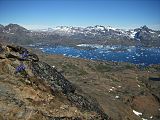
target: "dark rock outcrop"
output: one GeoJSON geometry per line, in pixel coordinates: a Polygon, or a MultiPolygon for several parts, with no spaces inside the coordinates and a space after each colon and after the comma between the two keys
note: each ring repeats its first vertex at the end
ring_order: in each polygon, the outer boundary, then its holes
{"type": "Polygon", "coordinates": [[[8,58],[15,58],[21,61],[32,61],[36,62],[40,60],[39,59],[37,55],[29,52],[28,51],[27,49],[20,46],[7,45],[7,48],[9,48],[9,51],[18,53],[20,54],[16,55],[18,54],[14,55],[11,53],[7,53],[6,56],[8,58]],[[24,58],[23,55],[25,52],[26,56],[24,58]]]}
{"type": "Polygon", "coordinates": [[[48,120],[82,120],[82,118],[78,117],[55,117],[47,116],[48,120]]]}
{"type": "Polygon", "coordinates": [[[4,48],[3,50],[1,43],[0,45],[0,53],[4,51],[4,48]]]}
{"type": "Polygon", "coordinates": [[[72,94],[75,90],[75,87],[58,72],[57,70],[46,63],[39,61],[41,62],[32,62],[32,70],[34,74],[42,79],[44,79],[51,87],[55,87],[52,89],[55,89],[61,91],[66,94],[67,93],[72,92],[72,94]]]}
{"type": "Polygon", "coordinates": [[[74,93],[69,93],[68,95],[67,93],[67,98],[74,104],[78,107],[84,110],[93,111],[97,112],[100,116],[98,117],[101,117],[96,119],[104,118],[103,119],[103,120],[107,120],[108,118],[108,116],[103,112],[102,108],[101,108],[96,100],[88,96],[88,98],[85,96],[83,96],[79,94],[76,93],[72,94],[74,93]]]}
{"type": "Polygon", "coordinates": [[[8,45],[7,46],[11,51],[18,52],[20,54],[21,54],[25,51],[27,51],[27,49],[20,46],[8,45]]]}

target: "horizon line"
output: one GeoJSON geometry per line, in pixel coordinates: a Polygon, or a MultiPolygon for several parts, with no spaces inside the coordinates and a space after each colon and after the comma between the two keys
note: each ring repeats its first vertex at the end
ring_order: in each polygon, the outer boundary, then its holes
{"type": "Polygon", "coordinates": [[[95,26],[99,25],[97,26],[111,27],[117,29],[123,29],[127,30],[139,28],[145,26],[146,26],[151,29],[154,30],[160,31],[160,24],[148,25],[131,25],[130,27],[126,26],[126,28],[124,25],[124,27],[116,25],[106,25],[98,24],[84,25],[63,25],[65,24],[57,25],[52,24],[54,25],[48,25],[40,24],[42,25],[38,24],[24,24],[18,23],[20,24],[16,23],[3,23],[0,25],[6,26],[10,24],[16,24],[21,26],[29,30],[30,30],[45,29],[58,27],[59,26],[76,27],[78,27],[85,28],[91,26],[95,26]]]}

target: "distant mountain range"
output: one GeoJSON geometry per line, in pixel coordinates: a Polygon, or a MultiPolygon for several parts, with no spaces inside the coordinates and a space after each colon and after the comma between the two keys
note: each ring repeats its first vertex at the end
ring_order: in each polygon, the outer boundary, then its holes
{"type": "Polygon", "coordinates": [[[10,24],[5,26],[1,25],[0,26],[0,41],[5,41],[22,44],[33,44],[39,42],[46,44],[45,43],[72,45],[84,43],[103,44],[108,45],[138,45],[147,46],[152,47],[150,46],[155,46],[159,47],[160,45],[160,31],[153,30],[145,26],[135,29],[126,30],[122,29],[116,29],[109,26],[107,27],[99,25],[86,27],[85,28],[79,27],[57,26],[59,27],[44,29],[32,30],[28,30],[25,28],[19,25],[15,24],[10,24]]]}

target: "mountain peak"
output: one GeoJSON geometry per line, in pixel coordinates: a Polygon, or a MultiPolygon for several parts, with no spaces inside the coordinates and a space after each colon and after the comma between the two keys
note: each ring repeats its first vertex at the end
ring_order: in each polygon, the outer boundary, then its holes
{"type": "Polygon", "coordinates": [[[101,25],[96,25],[95,28],[99,30],[105,30],[105,27],[101,25]]]}
{"type": "Polygon", "coordinates": [[[105,27],[109,30],[111,29],[112,30],[116,30],[116,29],[110,26],[105,27]]]}
{"type": "Polygon", "coordinates": [[[11,33],[22,32],[20,33],[24,32],[28,32],[30,31],[25,28],[17,24],[13,24],[11,23],[7,25],[4,27],[4,28],[7,33],[11,33]]]}
{"type": "Polygon", "coordinates": [[[148,30],[149,28],[145,25],[139,28],[142,28],[140,29],[148,30]]]}
{"type": "Polygon", "coordinates": [[[25,30],[25,28],[17,24],[13,24],[11,23],[7,25],[4,27],[16,28],[24,28],[25,30]]]}
{"type": "Polygon", "coordinates": [[[0,23],[0,28],[3,27],[5,27],[1,24],[0,23]]]}

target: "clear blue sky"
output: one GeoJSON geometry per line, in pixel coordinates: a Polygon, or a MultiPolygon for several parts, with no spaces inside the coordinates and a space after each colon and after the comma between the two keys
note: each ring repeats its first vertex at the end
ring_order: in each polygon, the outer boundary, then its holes
{"type": "Polygon", "coordinates": [[[114,27],[127,28],[132,28],[139,27],[143,25],[146,25],[152,28],[156,29],[160,29],[160,0],[0,0],[0,24],[16,23],[24,26],[28,28],[36,28],[40,27],[42,28],[50,26],[51,27],[62,25],[73,26],[80,26],[101,25],[107,26],[109,25],[114,27]]]}

